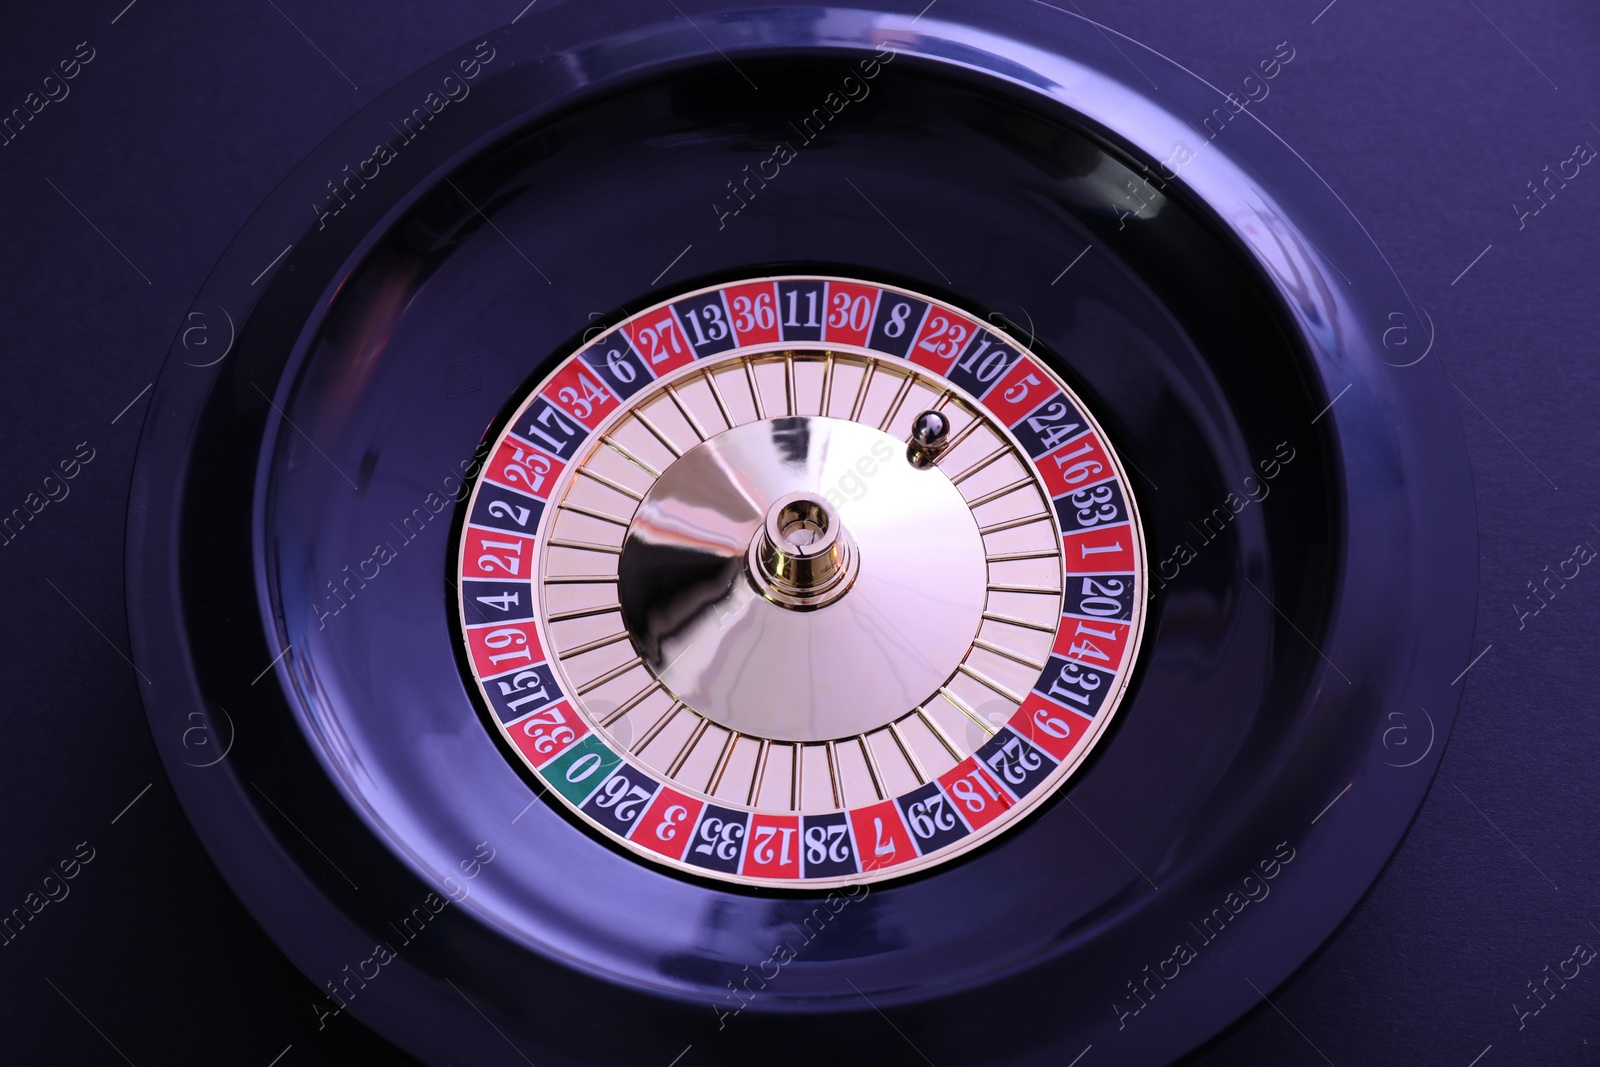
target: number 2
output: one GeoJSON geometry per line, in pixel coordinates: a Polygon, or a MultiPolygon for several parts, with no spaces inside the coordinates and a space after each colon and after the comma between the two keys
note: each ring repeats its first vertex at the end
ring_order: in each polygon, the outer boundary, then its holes
{"type": "Polygon", "coordinates": [[[519,526],[526,527],[531,514],[530,510],[527,506],[510,505],[503,501],[495,500],[490,502],[487,509],[489,514],[496,517],[513,521],[519,526]]]}

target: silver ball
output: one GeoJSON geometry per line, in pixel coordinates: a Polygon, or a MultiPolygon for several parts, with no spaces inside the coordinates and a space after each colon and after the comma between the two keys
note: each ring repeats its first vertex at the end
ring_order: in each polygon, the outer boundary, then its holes
{"type": "Polygon", "coordinates": [[[912,433],[913,440],[923,448],[935,448],[948,436],[950,429],[949,419],[941,412],[929,410],[918,415],[914,421],[912,433]]]}

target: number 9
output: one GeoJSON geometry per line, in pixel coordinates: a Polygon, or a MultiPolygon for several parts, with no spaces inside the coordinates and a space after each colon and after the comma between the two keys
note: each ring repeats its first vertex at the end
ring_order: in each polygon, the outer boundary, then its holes
{"type": "Polygon", "coordinates": [[[1070,738],[1071,733],[1071,726],[1059,716],[1051,715],[1047,708],[1039,708],[1035,713],[1035,723],[1042,731],[1051,736],[1060,739],[1070,738]]]}

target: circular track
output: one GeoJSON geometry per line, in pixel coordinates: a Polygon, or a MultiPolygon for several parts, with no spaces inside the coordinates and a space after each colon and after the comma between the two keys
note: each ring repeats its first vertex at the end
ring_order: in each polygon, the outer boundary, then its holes
{"type": "MultiPolygon", "coordinates": [[[[939,3],[830,8],[690,2],[650,11],[615,0],[551,3],[405,80],[316,150],[252,218],[196,300],[197,311],[238,328],[223,358],[175,343],[145,427],[129,510],[130,625],[156,741],[196,830],[246,905],[338,1011],[347,1010],[430,1062],[562,1064],[702,1062],[902,1061],[910,1042],[942,1063],[1041,1064],[1168,1063],[1257,1006],[1331,935],[1379,874],[1421,801],[1455,714],[1450,666],[1466,660],[1475,591],[1472,491],[1440,367],[1385,348],[1421,321],[1361,228],[1297,157],[1247,116],[1228,116],[1223,96],[1172,64],[1043,4],[939,3]],[[740,882],[644,859],[544,790],[486,706],[460,632],[458,555],[489,446],[564,359],[641,309],[733,283],[794,276],[844,278],[935,299],[1015,342],[1084,402],[1121,459],[1142,520],[1143,644],[1130,656],[1122,705],[1089,755],[1013,825],[938,863],[876,881],[845,875],[814,886],[740,882]],[[238,733],[225,759],[196,769],[176,739],[221,707],[238,733]],[[1420,739],[1422,755],[1389,748],[1397,723],[1420,739]]],[[[834,588],[782,576],[775,539],[759,588],[805,598],[834,588]]],[[[774,743],[879,728],[864,717],[846,724],[772,726],[774,743]]],[[[820,514],[814,507],[776,524],[800,556],[820,514]]],[[[895,425],[895,447],[937,449],[939,425],[895,425]]],[[[870,581],[869,532],[838,510],[870,581]]],[[[649,652],[648,610],[628,638],[649,652]]],[[[670,518],[674,490],[650,498],[670,518]]]]}

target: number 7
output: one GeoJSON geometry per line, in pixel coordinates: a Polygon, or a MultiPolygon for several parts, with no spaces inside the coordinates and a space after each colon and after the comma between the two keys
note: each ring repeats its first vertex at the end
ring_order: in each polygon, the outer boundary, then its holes
{"type": "Polygon", "coordinates": [[[882,817],[874,817],[875,843],[874,852],[875,856],[893,855],[896,850],[896,845],[892,839],[885,841],[882,817]]]}

